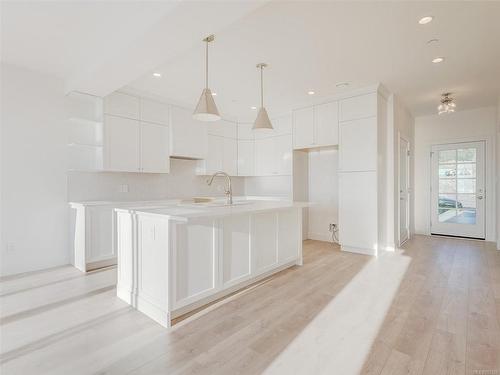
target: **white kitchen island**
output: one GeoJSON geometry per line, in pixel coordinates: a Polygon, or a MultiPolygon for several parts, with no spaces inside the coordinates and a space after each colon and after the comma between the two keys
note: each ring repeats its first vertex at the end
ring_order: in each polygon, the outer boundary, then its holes
{"type": "Polygon", "coordinates": [[[118,273],[117,296],[165,327],[169,327],[172,319],[288,267],[302,264],[302,210],[304,203],[280,201],[237,201],[232,205],[224,205],[223,201],[207,204],[181,203],[157,209],[116,209],[116,234],[118,257],[118,273]]]}

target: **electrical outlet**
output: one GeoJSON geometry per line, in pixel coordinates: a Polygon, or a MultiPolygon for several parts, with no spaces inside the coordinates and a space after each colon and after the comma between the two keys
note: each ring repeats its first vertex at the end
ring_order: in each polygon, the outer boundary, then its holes
{"type": "Polygon", "coordinates": [[[330,223],[329,226],[329,231],[332,232],[336,231],[337,227],[337,225],[333,223],[330,223]]]}

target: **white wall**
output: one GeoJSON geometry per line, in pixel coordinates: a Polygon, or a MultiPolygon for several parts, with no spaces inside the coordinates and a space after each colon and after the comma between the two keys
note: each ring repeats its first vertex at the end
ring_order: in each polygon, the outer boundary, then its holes
{"type": "Polygon", "coordinates": [[[67,141],[65,127],[64,96],[63,82],[55,78],[2,63],[1,68],[1,125],[2,129],[1,152],[1,231],[1,275],[5,275],[45,268],[69,263],[69,253],[67,245],[67,224],[68,220],[66,170],[66,147],[67,141]]]}
{"type": "MultiPolygon", "coordinates": [[[[171,167],[170,174],[151,174],[104,172],[69,172],[68,177],[68,201],[85,201],[104,200],[123,201],[154,200],[172,198],[185,198],[199,195],[224,196],[223,188],[226,181],[222,178],[215,178],[213,186],[207,186],[206,177],[195,175],[196,161],[192,160],[171,159],[171,167]],[[121,185],[127,185],[129,192],[120,192],[121,185]]],[[[231,177],[234,196],[245,194],[245,185],[243,177],[231,177]]]]}
{"type": "Polygon", "coordinates": [[[496,126],[496,107],[486,107],[472,110],[460,111],[451,114],[424,116],[415,118],[415,233],[430,234],[430,152],[432,144],[448,143],[477,140],[486,140],[486,191],[493,192],[487,196],[488,202],[486,206],[486,239],[493,242],[496,238],[495,209],[495,175],[498,168],[495,161],[496,126]]]}
{"type": "Polygon", "coordinates": [[[497,113],[497,138],[496,136],[497,141],[496,145],[497,159],[496,157],[497,163],[496,167],[497,173],[496,177],[497,183],[496,194],[497,207],[496,211],[497,229],[497,249],[500,250],[500,170],[499,172],[500,166],[500,97],[498,98],[497,113]]]}
{"type": "Polygon", "coordinates": [[[329,223],[338,224],[338,149],[326,149],[324,150],[310,151],[308,163],[308,200],[311,205],[308,210],[308,238],[325,241],[331,241],[331,232],[329,232],[329,223]]]}

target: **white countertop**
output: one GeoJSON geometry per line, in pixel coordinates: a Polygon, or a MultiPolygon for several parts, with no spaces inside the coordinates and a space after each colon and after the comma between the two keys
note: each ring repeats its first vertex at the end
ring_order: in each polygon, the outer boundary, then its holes
{"type": "Polygon", "coordinates": [[[215,206],[187,203],[180,203],[174,204],[160,208],[117,208],[117,211],[135,212],[135,213],[165,217],[171,220],[182,221],[186,222],[195,219],[207,217],[219,217],[277,210],[293,208],[301,208],[309,206],[307,202],[299,202],[272,200],[239,200],[235,199],[235,205],[215,206]]]}

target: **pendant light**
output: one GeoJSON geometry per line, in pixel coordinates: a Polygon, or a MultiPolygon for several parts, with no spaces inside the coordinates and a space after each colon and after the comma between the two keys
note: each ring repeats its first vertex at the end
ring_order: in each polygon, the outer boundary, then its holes
{"type": "Polygon", "coordinates": [[[202,40],[206,43],[206,73],[205,87],[203,90],[197,105],[193,114],[193,118],[197,120],[204,121],[215,121],[221,119],[211,91],[208,86],[208,44],[215,39],[215,35],[211,35],[202,40]]]}
{"type": "Polygon", "coordinates": [[[455,112],[456,104],[455,105],[454,100],[451,96],[450,98],[451,93],[442,93],[441,103],[438,107],[438,113],[439,115],[447,113],[451,113],[455,112]]]}
{"type": "Polygon", "coordinates": [[[256,67],[260,69],[261,81],[261,105],[256,119],[253,125],[253,130],[274,130],[266,110],[264,106],[264,101],[263,96],[264,98],[263,81],[263,68],[268,66],[264,63],[259,63],[256,67]]]}

